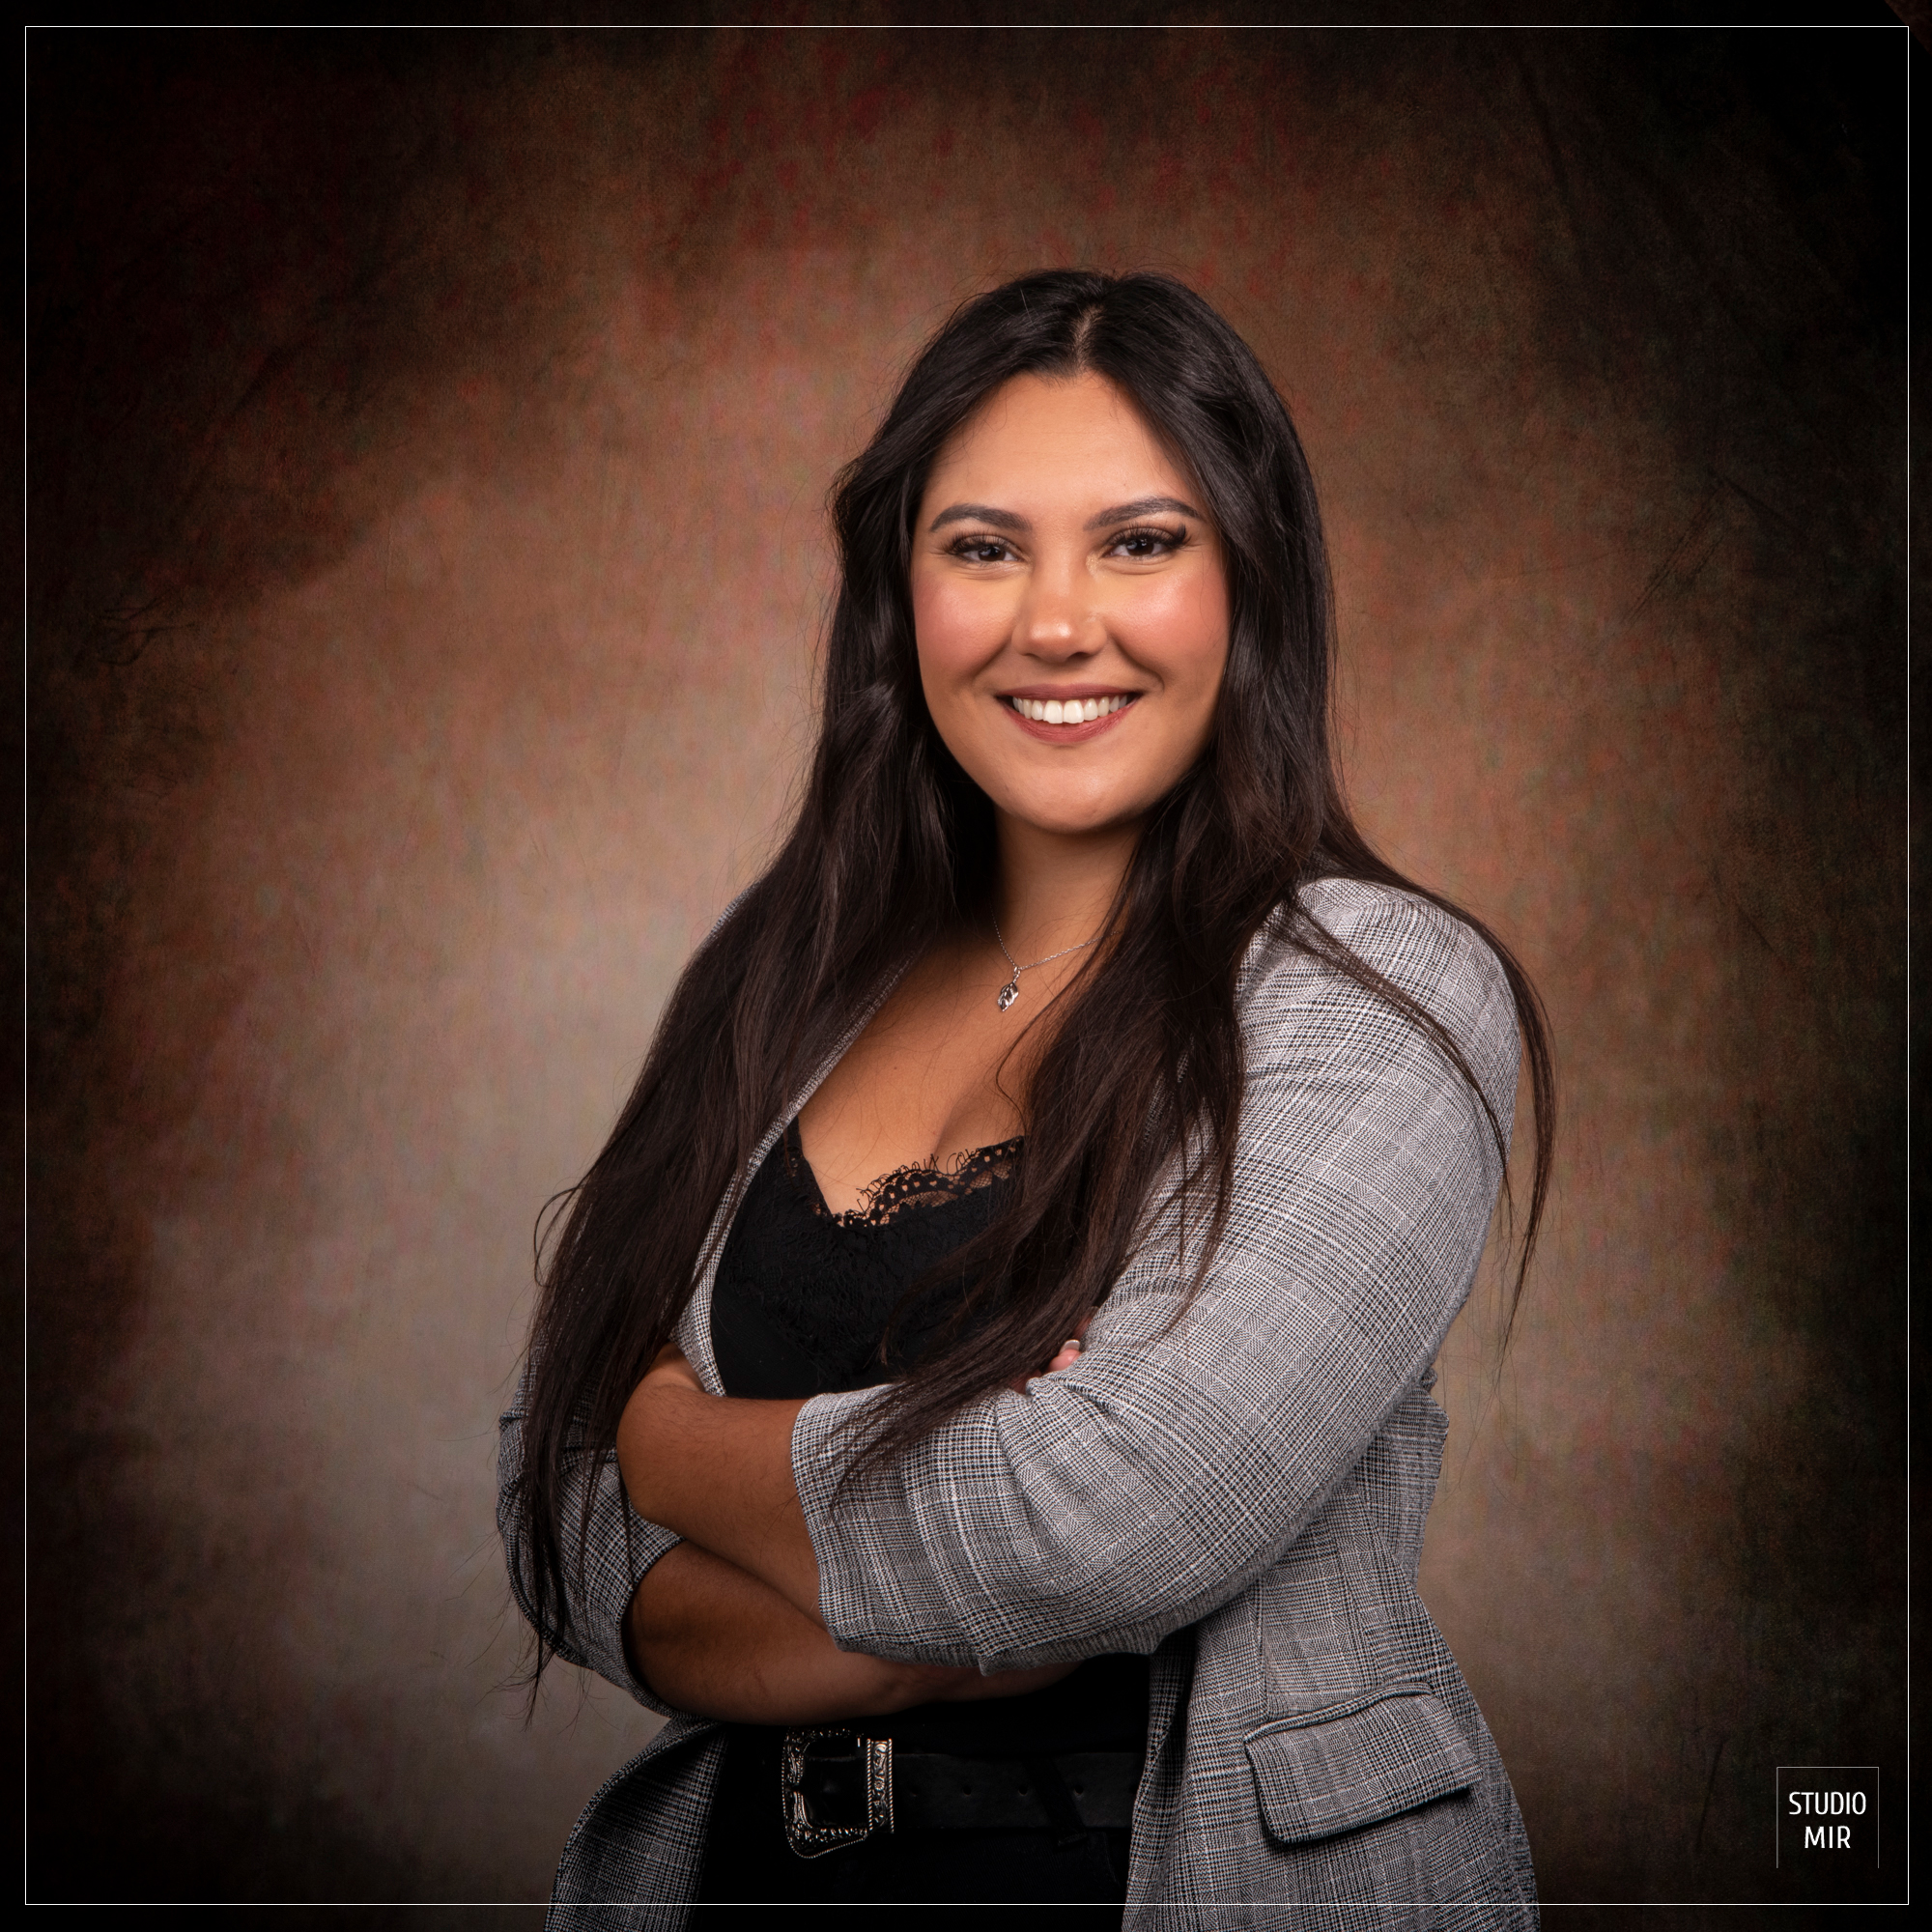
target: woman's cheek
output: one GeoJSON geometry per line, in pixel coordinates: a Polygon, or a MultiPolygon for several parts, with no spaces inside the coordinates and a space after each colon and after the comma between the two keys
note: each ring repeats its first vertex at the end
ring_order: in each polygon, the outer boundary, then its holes
{"type": "Polygon", "coordinates": [[[913,588],[915,634],[921,654],[949,658],[955,656],[974,628],[976,599],[973,588],[946,576],[919,574],[915,577],[913,588]]]}
{"type": "Polygon", "coordinates": [[[976,587],[949,586],[923,592],[916,584],[914,599],[915,637],[922,681],[930,713],[949,740],[955,729],[984,730],[975,683],[988,663],[999,654],[1010,629],[1010,613],[999,598],[976,587]]]}
{"type": "Polygon", "coordinates": [[[1205,675],[1217,677],[1227,647],[1227,598],[1217,574],[1212,578],[1204,575],[1150,580],[1117,611],[1114,629],[1122,647],[1170,684],[1187,684],[1205,675]]]}

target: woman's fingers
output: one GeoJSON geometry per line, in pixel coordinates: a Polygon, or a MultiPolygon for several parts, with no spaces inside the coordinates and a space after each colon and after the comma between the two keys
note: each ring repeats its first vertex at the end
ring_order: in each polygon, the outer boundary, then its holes
{"type": "MultiPolygon", "coordinates": [[[[1080,1322],[1076,1333],[1064,1341],[1052,1358],[1038,1374],[1052,1374],[1071,1367],[1079,1360],[1084,1350],[1084,1337],[1095,1311],[1091,1311],[1080,1322]]],[[[1023,1393],[1034,1377],[1029,1375],[1014,1378],[1009,1385],[1018,1392],[1023,1393]]]]}
{"type": "Polygon", "coordinates": [[[1084,1350],[1084,1338],[1097,1310],[1090,1310],[1078,1324],[1075,1334],[1065,1340],[1045,1372],[1050,1373],[1073,1366],[1084,1350]]]}

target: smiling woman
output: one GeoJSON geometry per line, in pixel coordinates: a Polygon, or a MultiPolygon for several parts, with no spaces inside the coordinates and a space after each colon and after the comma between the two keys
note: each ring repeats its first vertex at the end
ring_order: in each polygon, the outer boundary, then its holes
{"type": "Polygon", "coordinates": [[[1210,521],[1189,500],[1204,494],[1113,383],[1092,371],[1055,381],[1020,376],[1002,388],[944,451],[925,486],[911,582],[923,694],[942,739],[997,809],[1019,823],[1065,833],[1137,823],[1196,762],[1207,746],[1228,648],[1228,596],[1219,542],[1210,521]]]}
{"type": "Polygon", "coordinates": [[[576,1193],[549,1262],[522,1390],[503,1426],[501,1518],[513,1583],[539,1648],[601,1671],[672,1720],[590,1804],[557,1874],[560,1921],[677,1923],[691,1902],[1085,1901],[1132,1918],[1370,1901],[1389,1923],[1526,1923],[1536,1913],[1527,1845],[1495,1747],[1414,1585],[1445,1423],[1430,1393],[1435,1350],[1470,1286],[1506,1160],[1520,1046],[1528,1050],[1538,1139],[1517,1289],[1540,1220],[1552,1135],[1549,1057],[1537,1000],[1507,951],[1472,918],[1389,869],[1352,826],[1328,755],[1331,611],[1314,488],[1287,412],[1246,347],[1199,297],[1160,276],[1035,275],[968,304],[928,346],[834,499],[843,567],[811,782],[790,838],[688,967],[611,1141],[576,1193]]]}
{"type": "Polygon", "coordinates": [[[1000,389],[944,447],[922,493],[910,582],[921,692],[941,742],[993,810],[1000,879],[991,915],[936,939],[814,1093],[800,1119],[811,1166],[827,1198],[851,1207],[871,1179],[939,1150],[965,1150],[1022,1132],[1019,1092],[1000,1078],[1014,1028],[1003,1018],[1024,990],[1037,1008],[1071,980],[1097,939],[1148,815],[1204,754],[1229,649],[1226,580],[1212,525],[1184,499],[1202,493],[1110,381],[1090,372],[1055,381],[1023,375],[1000,389]]]}

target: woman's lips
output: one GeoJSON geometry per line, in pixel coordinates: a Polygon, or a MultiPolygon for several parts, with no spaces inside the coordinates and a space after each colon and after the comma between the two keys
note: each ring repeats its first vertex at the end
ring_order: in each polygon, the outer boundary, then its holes
{"type": "Polygon", "coordinates": [[[1024,716],[1007,696],[999,699],[1000,708],[1017,727],[1039,742],[1059,746],[1065,746],[1084,743],[1114,727],[1131,711],[1140,694],[1124,695],[1128,700],[1111,713],[1076,724],[1051,724],[1024,716]]]}

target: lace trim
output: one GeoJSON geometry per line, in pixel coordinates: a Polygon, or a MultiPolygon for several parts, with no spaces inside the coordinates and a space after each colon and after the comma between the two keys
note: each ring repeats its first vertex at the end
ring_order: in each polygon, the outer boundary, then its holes
{"type": "Polygon", "coordinates": [[[1021,1137],[965,1151],[944,1167],[925,1162],[902,1166],[871,1181],[862,1191],[862,1207],[835,1212],[829,1207],[804,1154],[797,1119],[786,1127],[783,1142],[787,1172],[815,1215],[842,1227],[880,1227],[914,1208],[942,1206],[1010,1176],[1025,1140],[1021,1137]]]}

